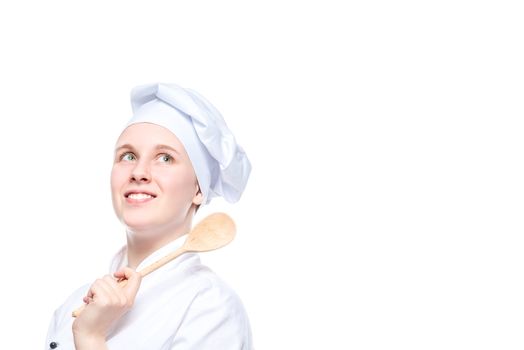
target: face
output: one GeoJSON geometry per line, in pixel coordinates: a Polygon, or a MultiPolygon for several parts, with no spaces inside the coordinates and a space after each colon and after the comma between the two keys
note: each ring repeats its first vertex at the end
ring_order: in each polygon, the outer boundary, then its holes
{"type": "Polygon", "coordinates": [[[180,229],[187,223],[188,217],[192,215],[191,208],[201,203],[202,199],[192,164],[183,146],[176,136],[166,128],[150,123],[136,123],[126,128],[120,136],[116,144],[114,162],[111,174],[111,186],[113,206],[117,216],[132,232],[165,232],[180,229]]]}

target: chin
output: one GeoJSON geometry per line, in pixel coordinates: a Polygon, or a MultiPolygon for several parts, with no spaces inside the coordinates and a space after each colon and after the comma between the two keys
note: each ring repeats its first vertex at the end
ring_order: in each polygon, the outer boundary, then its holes
{"type": "Polygon", "coordinates": [[[128,230],[135,231],[140,231],[149,230],[159,226],[158,222],[150,217],[146,217],[134,215],[128,215],[130,216],[122,215],[121,222],[125,225],[128,230]]]}

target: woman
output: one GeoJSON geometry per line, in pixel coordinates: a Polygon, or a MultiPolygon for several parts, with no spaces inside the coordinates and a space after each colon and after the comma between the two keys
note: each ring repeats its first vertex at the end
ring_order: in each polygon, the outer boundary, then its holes
{"type": "Polygon", "coordinates": [[[116,215],[126,228],[127,244],[113,259],[109,274],[75,291],[55,313],[49,328],[45,349],[99,350],[104,349],[181,349],[251,349],[251,334],[248,319],[240,300],[213,272],[201,264],[197,254],[186,253],[141,280],[138,271],[180,247],[191,227],[193,216],[200,205],[207,204],[213,197],[220,196],[231,202],[237,201],[245,187],[251,167],[245,153],[235,140],[218,111],[207,101],[194,91],[167,84],[154,84],[136,87],[131,94],[133,116],[117,140],[111,178],[112,201],[116,215]],[[86,307],[76,319],[70,315],[83,301],[86,307]],[[117,286],[117,279],[128,279],[125,287],[117,286]]]}

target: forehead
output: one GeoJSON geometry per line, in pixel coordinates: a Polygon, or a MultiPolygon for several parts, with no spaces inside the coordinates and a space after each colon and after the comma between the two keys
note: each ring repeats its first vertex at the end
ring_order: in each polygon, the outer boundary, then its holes
{"type": "Polygon", "coordinates": [[[128,144],[138,148],[145,147],[152,147],[161,144],[167,145],[179,150],[185,150],[183,145],[180,141],[170,130],[158,125],[144,122],[145,123],[138,123],[128,126],[120,135],[116,143],[116,149],[124,144],[128,144]]]}

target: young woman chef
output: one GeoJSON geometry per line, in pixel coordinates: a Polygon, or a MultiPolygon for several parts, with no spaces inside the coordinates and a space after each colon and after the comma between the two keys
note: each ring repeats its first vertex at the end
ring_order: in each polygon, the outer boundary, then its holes
{"type": "Polygon", "coordinates": [[[216,109],[197,92],[171,84],[154,84],[136,87],[131,93],[133,116],[117,140],[111,177],[112,200],[115,213],[126,229],[127,243],[113,259],[109,274],[75,291],[55,313],[49,327],[45,349],[89,350],[118,349],[123,350],[252,349],[252,341],[248,318],[238,296],[210,270],[201,264],[197,253],[187,253],[165,265],[142,280],[137,272],[181,246],[191,228],[193,215],[199,206],[206,204],[214,197],[221,196],[230,202],[237,201],[244,189],[251,169],[250,162],[216,109]],[[87,305],[75,320],[71,313],[83,302],[87,305]],[[128,279],[124,288],[116,284],[117,279],[128,279]]]}

